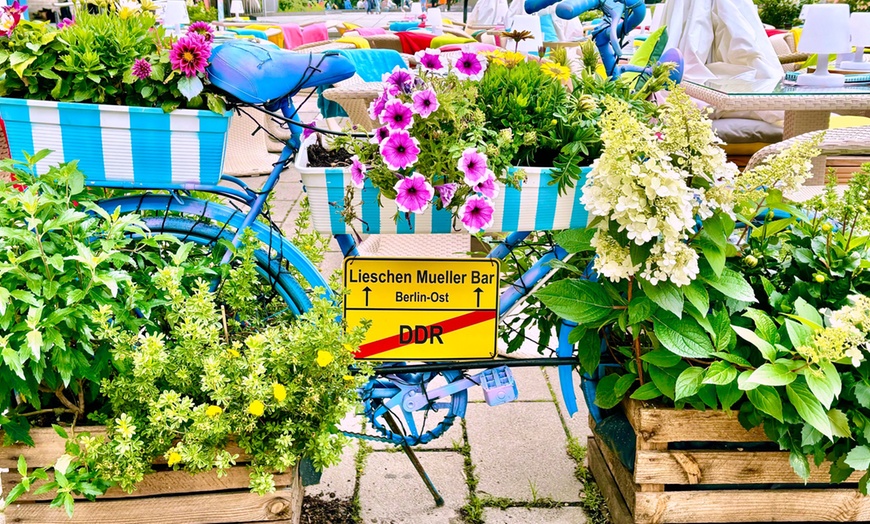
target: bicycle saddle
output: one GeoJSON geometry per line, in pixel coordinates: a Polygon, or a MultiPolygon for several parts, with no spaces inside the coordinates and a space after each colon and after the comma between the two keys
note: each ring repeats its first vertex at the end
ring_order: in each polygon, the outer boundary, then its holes
{"type": "Polygon", "coordinates": [[[351,77],[356,72],[353,64],[347,59],[338,54],[329,53],[321,54],[303,54],[282,50],[272,46],[268,47],[247,40],[238,40],[224,43],[214,48],[207,71],[212,84],[241,101],[246,103],[261,104],[295,94],[302,89],[333,84],[351,77]]]}

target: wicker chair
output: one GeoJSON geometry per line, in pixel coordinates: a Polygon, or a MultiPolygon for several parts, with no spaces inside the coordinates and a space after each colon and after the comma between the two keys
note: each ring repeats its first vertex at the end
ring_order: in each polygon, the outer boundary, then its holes
{"type": "MultiPolygon", "coordinates": [[[[805,187],[795,195],[791,195],[794,199],[802,200],[817,194],[825,182],[825,174],[828,163],[828,157],[834,156],[841,157],[848,157],[848,164],[852,171],[856,165],[864,161],[870,162],[870,126],[825,130],[825,136],[819,147],[821,154],[813,160],[813,176],[805,182],[805,187]]],[[[818,131],[797,136],[788,140],[767,146],[755,153],[748,162],[746,169],[750,169],[757,166],[767,158],[781,152],[792,144],[816,136],[818,131]]],[[[851,177],[851,171],[844,173],[838,173],[839,182],[844,185],[851,177]]]]}

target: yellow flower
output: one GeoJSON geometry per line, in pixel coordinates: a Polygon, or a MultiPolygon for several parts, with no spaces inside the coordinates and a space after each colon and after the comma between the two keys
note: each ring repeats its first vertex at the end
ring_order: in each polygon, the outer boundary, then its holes
{"type": "Polygon", "coordinates": [[[355,351],[354,347],[350,344],[344,343],[346,344],[343,344],[344,349],[348,351],[349,352],[354,353],[355,351]]]}
{"type": "Polygon", "coordinates": [[[235,349],[231,349],[233,348],[227,350],[231,357],[237,358],[241,356],[240,352],[235,349]]]}
{"type": "Polygon", "coordinates": [[[223,410],[222,409],[221,407],[214,405],[207,407],[206,412],[205,412],[208,417],[213,418],[214,418],[221,414],[223,410]]]}
{"type": "Polygon", "coordinates": [[[335,359],[331,352],[319,350],[316,360],[317,364],[321,367],[325,367],[331,363],[335,359]]]}
{"type": "Polygon", "coordinates": [[[171,452],[168,457],[167,463],[169,467],[171,467],[181,462],[182,458],[180,454],[177,452],[171,452]]]}
{"type": "Polygon", "coordinates": [[[353,376],[349,375],[344,375],[343,378],[343,380],[349,384],[352,384],[354,381],[355,380],[353,376]]]}
{"type": "Polygon", "coordinates": [[[544,74],[561,82],[570,80],[570,70],[568,67],[558,64],[550,62],[541,63],[541,69],[544,74]]]}
{"type": "Polygon", "coordinates": [[[279,403],[285,400],[287,395],[287,391],[285,386],[279,383],[275,383],[272,387],[273,396],[279,403]]]}
{"type": "Polygon", "coordinates": [[[265,406],[263,402],[259,400],[256,400],[250,403],[247,410],[249,414],[259,417],[263,415],[265,410],[265,406]]]}

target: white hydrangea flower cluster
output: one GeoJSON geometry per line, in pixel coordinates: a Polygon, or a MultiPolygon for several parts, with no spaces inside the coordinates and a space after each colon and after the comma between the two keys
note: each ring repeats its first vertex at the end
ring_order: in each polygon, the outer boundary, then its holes
{"type": "Polygon", "coordinates": [[[661,120],[654,126],[638,121],[625,101],[606,99],[607,112],[602,121],[603,154],[594,163],[581,200],[590,213],[606,219],[600,227],[605,231],[613,221],[636,246],[652,243],[650,255],[643,264],[632,264],[630,257],[620,256],[629,250],[608,234],[596,233],[596,254],[606,260],[595,263],[601,274],[615,282],[638,274],[654,284],[669,281],[679,286],[688,285],[698,274],[698,253],[686,243],[696,226],[696,218],[707,219],[717,210],[733,215],[733,182],[738,169],[727,161],[708,119],[700,112],[683,92],[676,90],[663,106],[661,120]]]}

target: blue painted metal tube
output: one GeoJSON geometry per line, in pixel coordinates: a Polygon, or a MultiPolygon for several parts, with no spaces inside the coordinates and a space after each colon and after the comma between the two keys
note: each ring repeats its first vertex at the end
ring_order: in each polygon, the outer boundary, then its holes
{"type": "MultiPolygon", "coordinates": [[[[559,380],[562,396],[569,416],[573,416],[578,411],[576,395],[574,387],[574,365],[562,365],[558,367],[559,380]]],[[[559,333],[559,342],[557,350],[557,356],[562,357],[568,357],[574,355],[574,345],[569,342],[569,334],[577,324],[569,321],[563,320],[559,333]]]]}
{"type": "Polygon", "coordinates": [[[499,315],[504,315],[521,299],[527,294],[529,288],[541,280],[550,272],[555,270],[547,264],[554,259],[563,260],[569,253],[559,246],[555,246],[553,250],[543,256],[505,291],[500,298],[499,310],[499,315]]]}
{"type": "Polygon", "coordinates": [[[518,245],[529,236],[531,232],[525,231],[527,232],[514,232],[509,234],[507,238],[493,249],[487,256],[487,258],[492,258],[503,259],[518,245]]]}
{"type": "Polygon", "coordinates": [[[358,247],[354,238],[352,234],[341,234],[337,235],[334,235],[344,256],[359,256],[358,247]]]}

